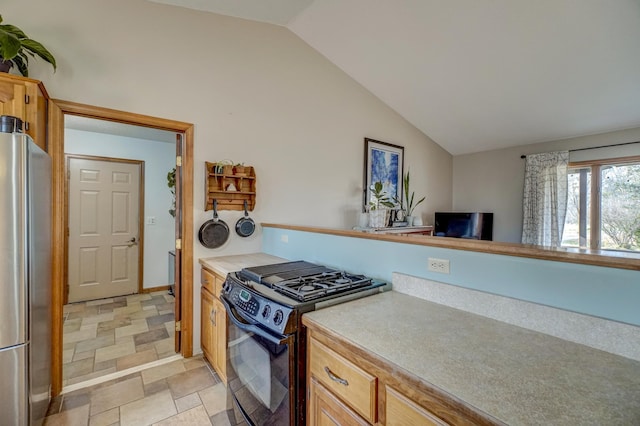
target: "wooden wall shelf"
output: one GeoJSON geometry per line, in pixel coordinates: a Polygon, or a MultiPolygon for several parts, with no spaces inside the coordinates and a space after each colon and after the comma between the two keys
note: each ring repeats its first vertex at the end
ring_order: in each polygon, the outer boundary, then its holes
{"type": "Polygon", "coordinates": [[[253,211],[255,207],[256,197],[256,179],[254,167],[249,166],[245,166],[245,172],[240,174],[234,172],[228,168],[222,173],[217,173],[216,167],[216,163],[205,162],[205,211],[213,210],[213,200],[216,199],[218,210],[235,210],[242,211],[244,208],[244,203],[246,200],[248,210],[253,211]],[[227,190],[231,184],[237,189],[231,191],[227,190]]]}

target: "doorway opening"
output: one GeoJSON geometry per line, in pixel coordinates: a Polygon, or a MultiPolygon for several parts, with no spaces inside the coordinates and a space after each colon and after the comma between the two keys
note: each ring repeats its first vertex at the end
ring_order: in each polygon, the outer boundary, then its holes
{"type": "MultiPolygon", "coordinates": [[[[50,104],[50,142],[49,149],[53,162],[53,240],[53,339],[52,394],[59,395],[66,378],[75,378],[74,382],[94,374],[96,366],[108,373],[145,360],[179,353],[186,358],[192,356],[192,313],[191,306],[192,294],[192,217],[182,211],[191,211],[193,204],[192,193],[193,179],[192,162],[193,128],[191,124],[63,101],[53,100],[50,104]],[[134,286],[122,294],[105,294],[98,292],[96,296],[83,296],[84,302],[73,304],[74,298],[68,299],[67,280],[81,270],[80,283],[87,287],[97,287],[97,268],[91,265],[92,259],[101,260],[96,244],[88,244],[83,253],[73,253],[62,241],[71,241],[71,222],[74,207],[65,202],[71,197],[71,185],[67,186],[67,172],[72,170],[69,158],[91,156],[106,160],[110,157],[140,161],[139,154],[124,155],[92,150],[84,134],[79,144],[84,147],[84,152],[77,152],[77,144],[64,124],[88,119],[104,128],[93,133],[109,133],[106,128],[117,126],[135,129],[140,140],[148,140],[139,134],[169,133],[173,139],[164,144],[173,153],[170,164],[163,166],[161,187],[165,195],[170,194],[167,184],[167,173],[176,166],[176,197],[175,218],[171,217],[169,226],[166,221],[162,227],[171,229],[169,245],[163,246],[163,252],[152,253],[152,247],[161,246],[152,241],[152,230],[159,230],[161,216],[157,208],[141,208],[136,216],[115,216],[109,219],[111,228],[105,234],[136,233],[110,246],[107,241],[103,254],[108,248],[116,260],[105,268],[107,280],[119,282],[129,276],[132,259],[126,257],[126,252],[139,251],[139,278],[134,286]],[[75,357],[78,362],[71,373],[63,372],[63,363],[75,357]],[[69,341],[65,341],[63,329],[79,327],[69,341]],[[154,256],[150,272],[144,268],[147,253],[154,256]],[[68,260],[76,255],[85,267],[79,269],[68,260]],[[81,307],[97,315],[89,319],[81,318],[81,307]],[[94,335],[86,342],[82,342],[83,333],[94,335]],[[170,272],[175,278],[175,283],[169,283],[170,272]],[[125,344],[121,347],[115,344],[119,339],[125,344]],[[146,251],[141,248],[147,238],[146,251]],[[175,316],[175,323],[166,320],[175,316]],[[154,276],[159,271],[163,277],[154,276]],[[80,350],[75,346],[81,341],[80,350]],[[158,268],[161,263],[167,267],[158,268]]],[[[132,202],[133,195],[118,189],[111,194],[111,207],[95,209],[103,214],[109,210],[132,202]]],[[[83,206],[79,211],[84,227],[96,225],[97,216],[83,206]]],[[[160,198],[158,185],[150,192],[148,178],[141,193],[148,199],[160,198]]],[[[86,188],[85,206],[97,201],[95,191],[86,188]]],[[[95,178],[97,169],[92,163],[84,168],[87,179],[95,178]]],[[[126,181],[125,173],[116,170],[109,179],[126,181]]],[[[170,199],[161,209],[167,217],[172,206],[170,199]]],[[[143,176],[148,174],[150,164],[144,159],[143,176]]],[[[104,142],[94,146],[105,148],[104,142]]]]}

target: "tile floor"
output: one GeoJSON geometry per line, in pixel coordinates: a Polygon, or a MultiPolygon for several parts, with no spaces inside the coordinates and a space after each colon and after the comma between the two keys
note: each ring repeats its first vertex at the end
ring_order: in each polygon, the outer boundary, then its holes
{"type": "Polygon", "coordinates": [[[53,399],[44,426],[63,426],[72,425],[105,426],[109,425],[130,426],[162,425],[225,426],[229,425],[226,410],[226,388],[208,364],[201,356],[187,359],[181,359],[147,369],[110,381],[61,395],[53,399]]]}
{"type": "Polygon", "coordinates": [[[166,290],[152,293],[124,296],[64,305],[63,360],[63,386],[71,385],[175,355],[174,344],[174,298],[166,290]]]}

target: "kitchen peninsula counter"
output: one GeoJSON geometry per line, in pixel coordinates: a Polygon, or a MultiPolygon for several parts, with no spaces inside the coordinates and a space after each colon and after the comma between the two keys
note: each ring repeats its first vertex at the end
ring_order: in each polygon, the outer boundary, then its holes
{"type": "MultiPolygon", "coordinates": [[[[353,230],[326,228],[307,226],[266,223],[261,223],[262,228],[272,228],[338,236],[343,237],[365,239],[440,248],[537,259],[616,268],[640,271],[640,253],[635,252],[608,250],[597,250],[561,247],[546,247],[524,244],[442,237],[436,237],[416,234],[402,235],[378,232],[374,233],[361,230],[353,230]]],[[[390,231],[397,228],[389,228],[390,231]]]]}
{"type": "Polygon", "coordinates": [[[383,365],[383,369],[429,393],[442,397],[485,418],[494,419],[496,424],[523,425],[623,425],[640,424],[640,362],[547,335],[396,292],[392,291],[308,313],[303,316],[303,323],[311,329],[330,336],[337,346],[352,351],[372,364],[383,365]]]}

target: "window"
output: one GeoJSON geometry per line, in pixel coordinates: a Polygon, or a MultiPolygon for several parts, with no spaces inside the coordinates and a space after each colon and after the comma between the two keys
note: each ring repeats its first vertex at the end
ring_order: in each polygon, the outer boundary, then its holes
{"type": "Polygon", "coordinates": [[[621,158],[575,163],[569,163],[568,184],[568,203],[562,242],[562,246],[612,250],[640,251],[640,157],[621,158]]]}

